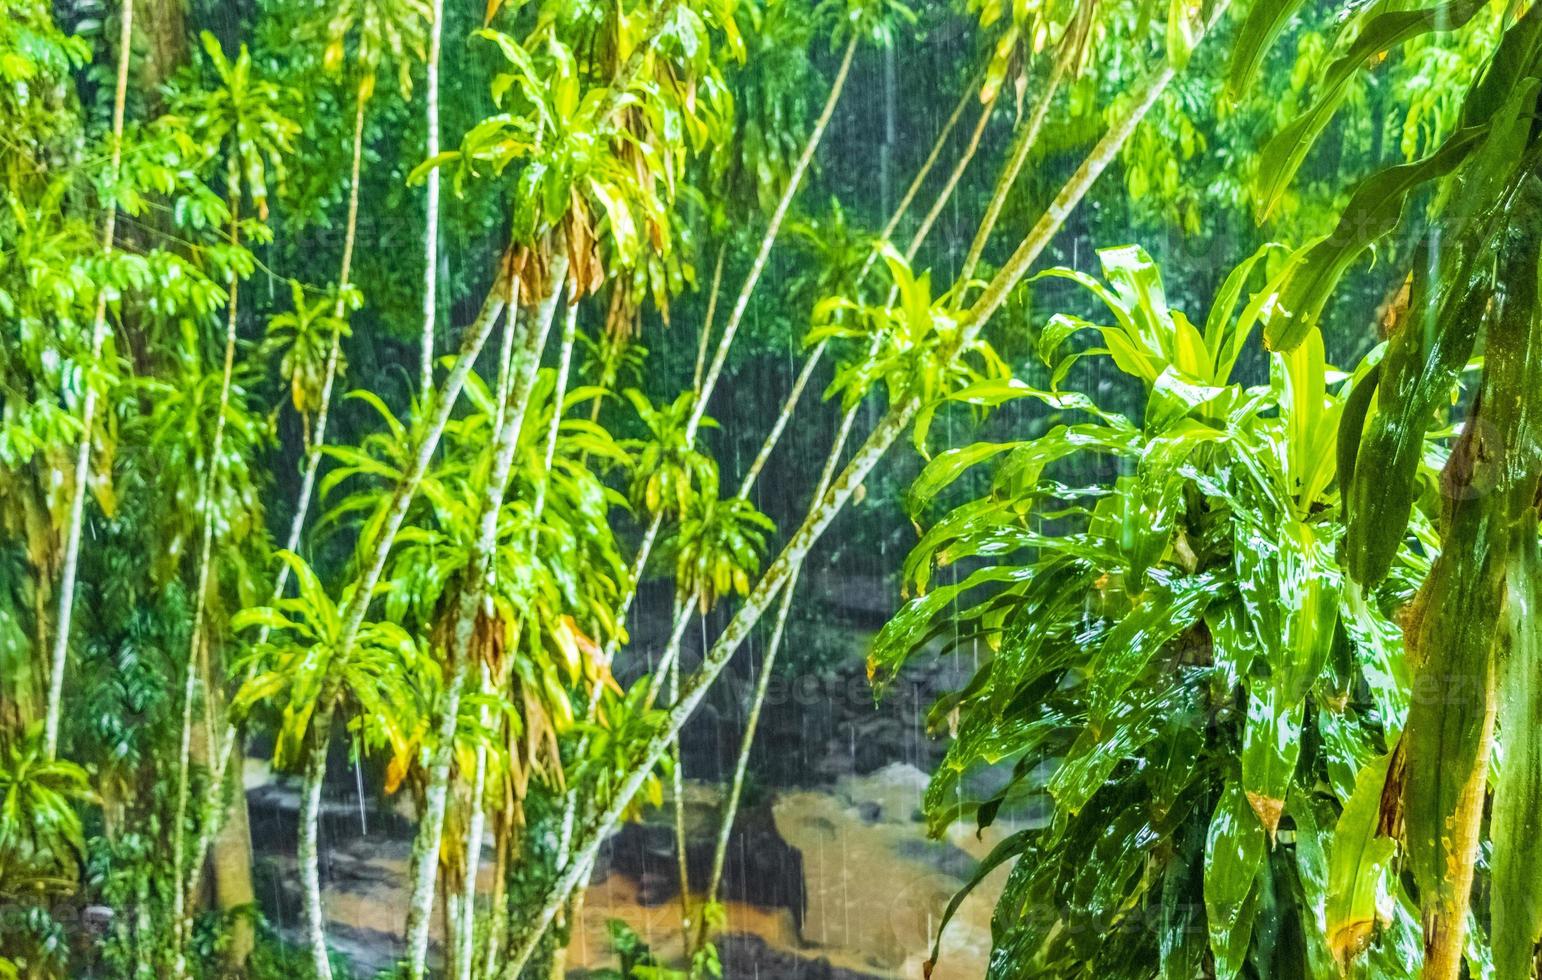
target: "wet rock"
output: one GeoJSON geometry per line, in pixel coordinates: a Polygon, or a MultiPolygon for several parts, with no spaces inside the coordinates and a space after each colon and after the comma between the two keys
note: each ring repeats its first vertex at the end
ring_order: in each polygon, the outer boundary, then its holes
{"type": "Polygon", "coordinates": [[[879,975],[867,974],[833,966],[827,959],[806,957],[790,951],[773,948],[761,937],[748,934],[732,934],[719,937],[717,943],[724,980],[761,980],[766,977],[781,980],[881,980],[879,975]]]}
{"type": "Polygon", "coordinates": [[[927,864],[940,873],[963,880],[972,878],[978,863],[972,856],[950,842],[918,839],[904,841],[896,850],[903,857],[927,864]]]}
{"type": "MultiPolygon", "coordinates": [[[[806,907],[806,888],[803,875],[803,855],[780,836],[770,807],[764,804],[740,809],[725,860],[721,898],[770,909],[787,909],[800,930],[806,907]]],[[[634,878],[641,886],[640,900],[647,906],[675,901],[680,893],[674,831],[669,805],[648,821],[625,825],[607,841],[601,853],[605,870],[634,878]]],[[[696,817],[687,823],[687,851],[693,892],[703,892],[708,884],[718,825],[715,807],[696,806],[696,817]]]]}

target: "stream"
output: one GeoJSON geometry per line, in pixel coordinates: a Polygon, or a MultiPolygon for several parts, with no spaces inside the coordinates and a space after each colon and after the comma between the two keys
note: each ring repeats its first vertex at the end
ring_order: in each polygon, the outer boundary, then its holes
{"type": "MultiPolygon", "coordinates": [[[[977,838],[966,825],[957,825],[943,841],[928,840],[918,813],[927,776],[908,763],[894,763],[870,774],[841,778],[829,787],[776,791],[768,807],[775,834],[797,856],[777,855],[780,867],[797,866],[801,895],[784,885],[773,899],[728,901],[726,927],[720,942],[726,977],[827,978],[920,978],[938,921],[949,900],[995,843],[1017,828],[997,825],[977,838]]],[[[362,834],[357,810],[332,801],[325,819],[329,827],[352,824],[353,833],[329,846],[324,859],[324,897],[331,941],[363,977],[390,966],[401,946],[411,825],[399,816],[366,808],[362,834]]],[[[583,970],[615,965],[607,924],[613,918],[628,924],[667,962],[678,962],[682,946],[669,803],[613,837],[592,882],[568,954],[570,976],[581,977],[583,970]]],[[[990,949],[990,916],[1007,870],[995,871],[966,899],[947,930],[934,980],[961,980],[983,976],[990,949]]],[[[300,939],[298,882],[293,849],[273,846],[273,833],[256,833],[264,912],[289,938],[300,939]]],[[[292,782],[253,762],[247,771],[254,832],[292,816],[297,797],[292,782]]],[[[698,823],[707,855],[719,786],[690,782],[686,794],[694,828],[698,823]]],[[[482,890],[490,888],[492,839],[485,841],[482,890]]],[[[724,893],[747,890],[735,878],[732,857],[724,893]]]]}
{"type": "MultiPolygon", "coordinates": [[[[727,980],[762,977],[789,980],[920,979],[943,911],[997,842],[1021,828],[1003,820],[977,836],[971,820],[954,825],[942,841],[928,838],[921,815],[922,793],[946,745],[921,729],[926,710],[938,694],[961,683],[975,667],[968,658],[940,657],[905,675],[876,703],[862,664],[875,614],[832,616],[823,634],[853,653],[831,668],[775,678],[762,716],[747,788],[730,844],[722,892],[728,920],[717,941],[727,980]]],[[[387,805],[358,791],[356,771],[339,750],[331,764],[322,821],[324,899],[331,943],[363,977],[392,965],[400,951],[407,895],[406,870],[414,823],[404,798],[387,805]]],[[[665,963],[679,965],[682,947],[672,801],[613,833],[602,849],[568,952],[569,976],[617,965],[607,924],[618,919],[637,933],[665,963]]],[[[751,673],[739,664],[681,733],[686,782],[687,844],[693,891],[705,890],[721,804],[741,741],[751,673]]],[[[301,939],[301,905],[294,845],[298,797],[294,781],[251,759],[246,775],[262,911],[287,939],[301,939]]],[[[947,927],[933,980],[972,980],[984,975],[990,953],[990,916],[1010,868],[993,871],[965,900],[947,927]]],[[[489,830],[484,842],[481,894],[490,891],[494,844],[489,830]]],[[[848,583],[834,595],[873,594],[848,583]]],[[[660,626],[641,619],[639,628],[651,633],[660,626]]]]}

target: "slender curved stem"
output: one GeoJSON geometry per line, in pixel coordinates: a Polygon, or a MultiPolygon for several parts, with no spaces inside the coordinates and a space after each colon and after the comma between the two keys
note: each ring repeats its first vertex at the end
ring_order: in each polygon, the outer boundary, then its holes
{"type": "Polygon", "coordinates": [[[978,150],[984,132],[987,127],[998,98],[994,96],[983,104],[976,124],[965,150],[960,156],[941,191],[913,235],[905,253],[907,261],[913,261],[921,246],[944,209],[978,150]]]}
{"type": "Polygon", "coordinates": [[[1015,183],[1040,132],[1059,87],[1069,67],[1069,52],[1063,52],[1055,60],[1046,86],[1036,101],[1027,125],[1019,129],[1006,162],[999,177],[959,274],[959,281],[967,283],[977,267],[984,249],[1004,207],[1009,191],[1015,183]]]}
{"type": "Polygon", "coordinates": [[[735,302],[701,387],[701,397],[697,399],[686,427],[687,442],[693,441],[734,339],[759,279],[764,270],[782,224],[839,101],[848,79],[858,40],[855,34],[848,43],[824,105],[792,170],[786,187],[771,217],[757,253],[735,302]]]}
{"type": "Polygon", "coordinates": [[[425,975],[430,917],[433,904],[461,697],[469,680],[472,638],[496,549],[499,515],[540,359],[562,292],[567,263],[566,255],[559,250],[553,257],[549,271],[549,294],[539,302],[534,323],[527,331],[510,384],[506,406],[493,451],[493,462],[480,505],[477,535],[471,553],[465,586],[461,592],[452,634],[452,648],[448,653],[450,680],[441,703],[425,796],[424,816],[420,822],[412,853],[412,887],[406,924],[409,976],[416,980],[425,975]]]}
{"type": "Polygon", "coordinates": [[[728,241],[726,237],[719,245],[714,266],[714,270],[707,308],[700,333],[692,383],[693,390],[700,394],[706,361],[706,353],[709,347],[720,293],[728,241]]]}
{"type": "MultiPolygon", "coordinates": [[[[425,260],[422,314],[419,392],[425,394],[432,389],[436,318],[439,253],[440,172],[438,167],[432,167],[426,176],[424,252],[425,260]]],[[[429,40],[426,64],[426,125],[425,158],[431,160],[440,153],[439,114],[439,66],[442,46],[443,0],[432,0],[430,7],[429,40]]]]}
{"type": "MultiPolygon", "coordinates": [[[[81,417],[81,440],[76,452],[65,550],[62,563],[56,630],[51,657],[44,731],[44,750],[49,760],[56,758],[61,713],[64,675],[67,658],[82,529],[84,504],[89,476],[92,434],[95,424],[98,395],[95,381],[86,385],[81,417]]],[[[110,186],[116,190],[121,170],[127,83],[132,51],[133,0],[123,0],[120,21],[119,51],[113,108],[109,170],[110,186]]],[[[107,293],[104,288],[98,294],[91,335],[91,364],[93,368],[100,360],[107,332],[107,293]]],[[[109,198],[101,236],[101,247],[105,258],[114,252],[118,209],[116,196],[109,198]]]]}
{"type": "MultiPolygon", "coordinates": [[[[193,598],[193,613],[183,685],[176,800],[173,819],[173,915],[176,944],[172,976],[178,980],[186,975],[185,951],[188,929],[185,920],[186,896],[189,887],[186,877],[186,821],[190,788],[190,754],[199,667],[198,654],[204,638],[204,622],[212,560],[215,497],[226,425],[226,415],[232,386],[239,306],[239,275],[233,271],[229,275],[225,343],[214,431],[209,448],[208,467],[200,493],[203,515],[200,540],[198,573],[193,598]]],[[[240,190],[236,157],[230,157],[226,192],[231,203],[229,237],[232,247],[239,245],[239,216],[240,190]]]]}

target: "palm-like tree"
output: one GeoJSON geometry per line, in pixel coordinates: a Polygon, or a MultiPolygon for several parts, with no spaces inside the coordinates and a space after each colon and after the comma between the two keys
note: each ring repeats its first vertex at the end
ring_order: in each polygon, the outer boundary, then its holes
{"type": "MultiPolygon", "coordinates": [[[[326,42],[324,62],[329,71],[340,74],[350,65],[354,73],[354,122],[351,141],[352,152],[343,243],[326,354],[314,400],[316,416],[314,431],[308,434],[306,462],[296,507],[284,545],[290,550],[297,550],[319,469],[334,383],[342,362],[341,341],[346,331],[346,318],[356,296],[351,287],[351,270],[357,232],[360,180],[366,111],[374,91],[378,74],[387,57],[394,61],[403,98],[410,96],[412,59],[424,57],[423,21],[429,10],[424,0],[343,0],[330,6],[328,18],[320,31],[326,42]],[[355,46],[351,62],[345,57],[350,38],[355,46]]],[[[286,571],[281,568],[275,594],[283,592],[286,571]]],[[[422,391],[419,396],[427,400],[429,392],[422,391]]]]}
{"type": "Polygon", "coordinates": [[[704,614],[728,593],[744,594],[749,590],[751,577],[758,573],[768,534],[774,532],[773,522],[744,499],[738,496],[713,500],[699,497],[693,501],[682,517],[670,549],[673,560],[677,594],[694,599],[700,612],[704,614]]]}
{"type": "MultiPolygon", "coordinates": [[[[231,618],[233,629],[267,628],[270,638],[249,648],[243,657],[254,667],[231,704],[238,717],[248,715],[259,703],[279,709],[273,763],[287,770],[301,762],[314,715],[325,706],[320,699],[333,670],[343,623],[340,611],[352,596],[351,586],[343,590],[340,603],[333,602],[317,576],[299,555],[282,551],[277,556],[292,568],[297,594],[271,606],[242,609],[231,618]]],[[[409,633],[389,621],[367,622],[360,628],[355,653],[341,667],[335,697],[352,697],[389,734],[392,745],[403,744],[413,730],[419,701],[413,690],[429,663],[409,633]]]]}
{"type": "Polygon", "coordinates": [[[256,74],[248,47],[241,45],[234,61],[229,58],[213,35],[204,31],[200,36],[201,45],[215,76],[214,85],[175,92],[169,113],[159,124],[180,135],[187,153],[204,163],[225,162],[227,203],[231,208],[230,241],[239,242],[240,202],[250,199],[260,218],[266,221],[270,186],[283,179],[286,158],[300,129],[288,112],[293,95],[287,89],[256,74]]]}
{"type": "MultiPolygon", "coordinates": [[[[350,335],[348,323],[336,317],[337,301],[327,294],[308,300],[303,285],[297,280],[290,280],[292,308],[269,318],[265,346],[280,352],[279,373],[289,387],[291,402],[302,423],[307,452],[311,444],[311,421],[321,409],[323,392],[326,386],[330,355],[330,338],[334,333],[345,337],[350,335]]],[[[356,291],[350,290],[342,305],[346,311],[356,309],[363,300],[356,291]]],[[[340,351],[331,369],[334,375],[346,372],[346,361],[340,351]]]]}
{"type": "MultiPolygon", "coordinates": [[[[691,500],[665,550],[673,564],[676,587],[676,624],[658,670],[668,672],[671,702],[679,696],[679,647],[693,603],[703,617],[722,598],[731,593],[743,596],[750,590],[751,577],[758,574],[768,535],[774,532],[774,524],[742,496],[716,499],[698,495],[691,500]]],[[[678,735],[671,746],[674,811],[678,872],[681,891],[681,924],[684,948],[691,955],[700,923],[693,923],[686,838],[683,774],[678,735]]],[[[657,690],[658,676],[649,689],[657,690]]]]}
{"type": "Polygon", "coordinates": [[[346,56],[350,40],[354,47],[352,63],[359,102],[366,102],[372,97],[380,68],[390,59],[395,68],[398,83],[404,97],[410,96],[412,86],[411,70],[414,59],[423,59],[425,49],[425,28],[431,11],[425,0],[340,0],[328,7],[328,18],[324,26],[326,41],[324,62],[329,71],[342,72],[349,60],[346,56]]]}
{"type": "MultiPolygon", "coordinates": [[[[711,457],[696,449],[687,434],[695,400],[692,392],[684,392],[670,404],[655,407],[638,389],[627,389],[625,395],[648,432],[647,438],[629,440],[622,444],[636,457],[629,480],[629,494],[635,506],[649,514],[680,520],[696,498],[703,496],[716,497],[719,484],[717,469],[711,457]]],[[[712,428],[716,423],[706,418],[701,424],[712,428]]]]}
{"type": "MultiPolygon", "coordinates": [[[[163,125],[184,136],[193,152],[210,162],[223,156],[229,222],[226,326],[223,365],[213,431],[209,441],[211,458],[220,459],[226,432],[226,410],[231,398],[237,337],[239,286],[241,275],[250,271],[250,261],[241,249],[241,203],[250,197],[261,219],[266,219],[270,179],[282,179],[284,157],[290,150],[299,126],[282,111],[287,95],[279,86],[255,76],[249,51],[243,44],[232,62],[212,35],[204,31],[200,40],[218,83],[209,88],[177,95],[163,125]]],[[[211,467],[200,495],[203,517],[183,699],[183,720],[173,827],[174,923],[178,932],[173,974],[179,978],[185,973],[186,836],[184,824],[188,803],[190,750],[198,672],[197,655],[204,641],[204,618],[211,567],[216,514],[210,503],[217,471],[211,467]]]]}
{"type": "MultiPolygon", "coordinates": [[[[67,659],[86,487],[92,452],[93,433],[96,425],[97,385],[88,380],[81,410],[80,442],[76,452],[62,566],[57,629],[52,653],[44,733],[46,751],[52,757],[56,752],[62,701],[63,674],[67,659]]],[[[108,175],[110,185],[116,185],[121,177],[124,127],[133,19],[133,0],[125,0],[120,11],[120,35],[111,130],[108,175]]],[[[89,370],[96,370],[105,344],[107,329],[107,290],[98,290],[89,342],[89,370]]],[[[118,201],[108,200],[100,241],[103,254],[110,259],[115,247],[118,201]]],[[[11,190],[17,189],[13,178],[11,190]]]]}
{"type": "MultiPolygon", "coordinates": [[[[620,463],[626,457],[601,428],[587,421],[559,418],[554,372],[541,372],[532,389],[514,449],[514,460],[496,531],[496,544],[486,583],[469,583],[488,462],[479,451],[499,406],[479,381],[467,385],[475,410],[454,434],[443,463],[433,475],[432,508],[425,508],[424,525],[405,530],[391,570],[393,585],[387,611],[435,639],[446,659],[445,672],[482,673],[498,699],[509,704],[505,774],[492,780],[493,797],[512,800],[513,810],[502,817],[511,831],[531,778],[562,784],[559,738],[575,723],[569,690],[580,681],[601,685],[610,681],[600,646],[588,637],[606,635],[617,627],[610,618],[625,572],[610,531],[608,513],[621,499],[602,484],[591,463],[620,463]],[[470,631],[469,663],[457,662],[453,638],[465,591],[475,585],[484,596],[470,631]]],[[[475,843],[450,835],[439,842],[437,854],[416,855],[418,862],[437,860],[452,873],[463,852],[475,856],[475,843]]],[[[485,754],[457,763],[463,779],[485,771],[485,754]]],[[[473,788],[470,817],[458,826],[477,830],[482,800],[473,788]]],[[[581,389],[563,399],[568,407],[591,396],[581,389]]],[[[456,951],[469,969],[470,957],[463,937],[456,951]]]]}
{"type": "MultiPolygon", "coordinates": [[[[274,765],[291,769],[308,761],[318,716],[330,716],[346,698],[357,704],[370,719],[372,737],[389,743],[394,754],[403,752],[421,724],[425,688],[432,683],[433,664],[410,634],[392,622],[364,622],[351,639],[346,634],[344,613],[354,596],[355,586],[346,586],[335,603],[304,559],[284,550],[278,555],[291,569],[298,593],[269,606],[244,609],[231,618],[234,629],[259,629],[268,635],[248,649],[238,667],[247,678],[230,704],[233,715],[240,720],[259,707],[277,711],[274,765]]],[[[301,835],[300,863],[309,870],[308,882],[319,882],[318,854],[314,835],[301,835]]],[[[304,898],[308,916],[322,918],[320,887],[307,887],[304,898]]]]}

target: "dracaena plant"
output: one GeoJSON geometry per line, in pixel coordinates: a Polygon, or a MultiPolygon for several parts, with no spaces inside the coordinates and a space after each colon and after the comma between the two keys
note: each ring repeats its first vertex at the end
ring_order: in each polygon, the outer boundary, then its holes
{"type": "Polygon", "coordinates": [[[1100,252],[1105,282],[1065,269],[1050,274],[1080,281],[1106,305],[1110,319],[1053,318],[1041,334],[1040,353],[1057,383],[1073,376],[1076,360],[1108,358],[1144,404],[1138,418],[1111,412],[1072,385],[1040,391],[1020,381],[998,382],[1001,398],[1031,398],[1053,409],[1052,425],[1039,434],[954,448],[938,454],[917,479],[907,502],[925,531],[904,567],[913,597],[875,639],[869,667],[881,691],[910,660],[937,650],[976,650],[982,664],[969,682],[934,705],[929,724],[952,740],[924,798],[927,819],[935,835],[964,819],[984,830],[1009,813],[1036,817],[1000,842],[977,876],[1015,859],[994,915],[991,976],[1329,976],[1351,966],[1379,977],[1416,975],[1418,915],[1377,836],[1374,795],[1410,700],[1399,632],[1391,619],[1422,562],[1407,548],[1397,554],[1399,574],[1377,591],[1349,586],[1339,559],[1342,528],[1335,439],[1361,418],[1348,395],[1374,365],[1379,349],[1350,376],[1328,366],[1317,333],[1291,354],[1271,354],[1268,385],[1244,387],[1233,371],[1280,286],[1263,252],[1231,273],[1201,328],[1166,304],[1155,264],[1133,246],[1100,252]],[[985,493],[939,503],[959,479],[990,462],[985,493]],[[1095,332],[1093,343],[1067,351],[1073,334],[1095,332]]]}
{"type": "Polygon", "coordinates": [[[94,800],[86,770],[71,762],[49,758],[44,749],[41,725],[34,725],[12,738],[0,753],[0,896],[9,902],[40,894],[69,894],[74,888],[86,854],[85,837],[77,805],[94,800]]]}
{"type": "MultiPolygon", "coordinates": [[[[473,655],[487,666],[492,685],[507,698],[511,728],[507,759],[516,802],[523,800],[532,776],[560,785],[562,778],[558,741],[574,724],[571,689],[581,683],[611,683],[596,640],[606,642],[620,628],[611,613],[626,573],[610,529],[609,514],[622,500],[601,481],[597,466],[626,464],[628,458],[603,429],[586,420],[567,418],[559,423],[549,471],[545,464],[546,439],[555,409],[553,371],[540,372],[516,446],[516,465],[499,514],[496,549],[484,606],[474,629],[473,655]],[[533,506],[538,494],[543,500],[538,514],[533,506]]],[[[400,547],[390,566],[392,589],[384,606],[387,616],[432,639],[437,652],[445,653],[475,534],[479,487],[486,461],[474,462],[491,424],[496,402],[478,380],[467,386],[474,409],[451,435],[443,464],[425,480],[425,497],[434,504],[398,536],[400,547]]],[[[564,398],[569,408],[592,396],[580,388],[564,398]]]]}
{"type": "MultiPolygon", "coordinates": [[[[1542,8],[1506,8],[1490,52],[1465,92],[1450,133],[1420,159],[1371,174],[1353,190],[1335,233],[1303,247],[1265,330],[1271,346],[1296,349],[1319,323],[1329,298],[1362,253],[1400,229],[1420,230],[1403,301],[1393,305],[1389,343],[1381,370],[1366,382],[1367,423],[1345,440],[1346,571],[1367,589],[1387,580],[1419,517],[1420,500],[1435,500],[1439,553],[1407,611],[1408,661],[1421,696],[1414,699],[1381,795],[1381,819],[1399,844],[1423,914],[1427,978],[1449,980],[1482,967],[1473,956],[1490,936],[1498,976],[1531,976],[1542,931],[1542,860],[1534,844],[1542,761],[1536,721],[1542,706],[1536,685],[1538,488],[1542,483],[1542,434],[1537,393],[1542,376],[1542,333],[1537,268],[1542,246],[1536,215],[1542,203],[1542,152],[1533,123],[1542,58],[1542,8]],[[1479,349],[1484,355],[1481,375],[1438,481],[1425,472],[1425,434],[1446,418],[1461,371],[1479,349]],[[1491,838],[1492,893],[1486,910],[1471,903],[1485,835],[1491,838]],[[1421,190],[1433,191],[1423,231],[1414,223],[1421,190]]],[[[1365,67],[1365,55],[1414,39],[1471,29],[1490,4],[1437,2],[1416,10],[1375,3],[1355,13],[1311,103],[1264,147],[1255,194],[1265,216],[1276,207],[1365,67]]],[[[1240,90],[1299,2],[1255,7],[1241,33],[1230,81],[1240,90]]]]}
{"type": "MultiPolygon", "coordinates": [[[[347,321],[336,316],[337,300],[326,293],[309,300],[303,285],[297,280],[290,280],[291,309],[272,316],[268,322],[264,349],[279,354],[279,372],[289,388],[290,400],[305,429],[305,445],[310,446],[310,422],[321,408],[323,392],[327,382],[329,343],[333,331],[344,337],[351,335],[347,321]]],[[[340,305],[347,311],[357,310],[363,300],[356,290],[348,289],[340,305]]],[[[346,360],[339,354],[333,368],[334,375],[346,371],[346,360]]]]}
{"type": "Polygon", "coordinates": [[[272,761],[278,768],[292,768],[302,761],[313,718],[325,705],[320,700],[328,694],[352,699],[378,726],[387,726],[392,743],[401,744],[412,731],[422,706],[423,672],[433,669],[417,642],[397,624],[382,621],[363,624],[351,656],[339,669],[334,662],[343,625],[341,610],[350,597],[350,588],[343,589],[342,604],[333,602],[317,576],[303,559],[287,551],[277,556],[292,568],[297,595],[280,599],[275,605],[244,608],[232,617],[231,624],[236,631],[266,629],[269,638],[252,644],[243,654],[236,670],[247,677],[232,702],[232,712],[240,719],[257,710],[273,712],[276,737],[272,761]]]}
{"type": "Polygon", "coordinates": [[[907,262],[888,244],[879,250],[893,281],[890,302],[869,305],[839,296],[822,300],[814,309],[814,326],[804,340],[810,346],[843,339],[859,350],[869,347],[837,368],[825,394],[838,397],[847,410],[860,403],[874,387],[883,386],[891,404],[915,397],[922,405],[912,434],[915,447],[923,451],[935,411],[949,400],[978,401],[970,391],[984,391],[1006,380],[1011,372],[987,340],[967,331],[955,307],[956,296],[967,284],[961,283],[940,296],[933,296],[930,271],[915,275],[907,262]]]}

